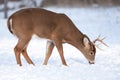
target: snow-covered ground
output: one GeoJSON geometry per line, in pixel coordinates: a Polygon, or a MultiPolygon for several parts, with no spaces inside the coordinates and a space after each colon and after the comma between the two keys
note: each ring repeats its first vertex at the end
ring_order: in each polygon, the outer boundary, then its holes
{"type": "MultiPolygon", "coordinates": [[[[35,64],[35,66],[29,65],[27,63],[22,56],[22,60],[23,66],[21,67],[17,66],[13,49],[17,42],[17,38],[10,34],[7,28],[6,21],[3,17],[3,13],[0,13],[0,24],[0,80],[119,80],[120,78],[120,7],[102,8],[56,8],[52,7],[50,8],[45,8],[47,9],[55,12],[67,14],[72,20],[78,28],[78,29],[89,36],[91,40],[93,40],[100,34],[104,37],[108,37],[104,40],[109,46],[110,47],[106,47],[103,45],[99,46],[103,49],[102,51],[98,49],[97,50],[95,64],[93,65],[89,65],[87,61],[84,57],[77,49],[72,46],[68,44],[64,44],[64,53],[66,61],[68,65],[67,67],[62,65],[61,62],[59,55],[56,48],[55,47],[52,55],[49,61],[47,66],[43,65],[42,64],[44,60],[46,48],[46,40],[41,39],[37,38],[34,37],[31,41],[29,45],[28,50],[29,55],[35,64]]],[[[9,15],[14,12],[10,11],[9,15]]]]}

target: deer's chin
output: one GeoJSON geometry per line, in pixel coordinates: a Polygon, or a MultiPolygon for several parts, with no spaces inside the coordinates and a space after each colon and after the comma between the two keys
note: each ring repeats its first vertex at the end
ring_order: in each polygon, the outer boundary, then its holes
{"type": "Polygon", "coordinates": [[[89,61],[89,64],[95,64],[94,61],[89,61]]]}

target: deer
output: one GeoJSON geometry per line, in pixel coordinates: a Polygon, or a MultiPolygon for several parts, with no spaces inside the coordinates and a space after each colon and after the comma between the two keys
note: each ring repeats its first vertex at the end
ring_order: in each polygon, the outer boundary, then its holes
{"type": "Polygon", "coordinates": [[[56,46],[56,47],[58,51],[63,65],[67,66],[67,64],[64,57],[63,47],[62,44],[65,43],[71,44],[71,45],[75,47],[83,54],[90,64],[94,64],[95,57],[96,53],[96,49],[95,44],[96,41],[100,41],[101,40],[97,38],[96,40],[92,42],[88,37],[88,36],[84,34],[76,27],[72,21],[66,14],[62,13],[58,13],[50,11],[45,9],[35,8],[27,8],[19,10],[14,13],[9,17],[7,22],[8,28],[9,31],[18,38],[18,41],[14,49],[14,51],[17,63],[20,66],[22,66],[21,57],[20,58],[21,54],[22,54],[26,60],[28,64],[32,64],[35,65],[32,61],[28,55],[27,50],[28,45],[30,41],[31,40],[33,35],[35,35],[41,38],[43,38],[47,40],[47,46],[45,59],[43,64],[46,65],[47,65],[49,59],[52,53],[54,47],[56,46]]]}

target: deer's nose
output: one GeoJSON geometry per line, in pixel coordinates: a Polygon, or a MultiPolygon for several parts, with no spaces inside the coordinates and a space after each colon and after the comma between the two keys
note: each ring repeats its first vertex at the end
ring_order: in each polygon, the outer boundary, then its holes
{"type": "Polygon", "coordinates": [[[89,64],[94,64],[94,61],[89,61],[89,64]]]}

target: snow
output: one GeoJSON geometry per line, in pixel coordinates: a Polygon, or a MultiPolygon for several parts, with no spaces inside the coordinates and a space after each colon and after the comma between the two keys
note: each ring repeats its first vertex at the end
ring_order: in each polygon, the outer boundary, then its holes
{"type": "MultiPolygon", "coordinates": [[[[52,7],[48,8],[44,8],[55,12],[62,13],[64,13],[69,16],[78,28],[81,31],[86,34],[93,40],[101,33],[102,37],[106,37],[105,42],[110,46],[108,47],[103,46],[105,45],[100,45],[100,47],[104,50],[101,50],[97,49],[95,64],[92,65],[88,64],[87,60],[84,57],[76,48],[68,44],[63,44],[65,58],[68,65],[69,66],[63,66],[60,59],[59,54],[56,48],[54,48],[51,58],[50,58],[47,66],[43,65],[42,64],[44,60],[46,49],[46,40],[34,37],[33,38],[30,43],[28,49],[28,53],[31,58],[35,64],[35,66],[27,64],[27,63],[23,57],[21,57],[22,59],[23,66],[19,67],[16,63],[15,57],[13,49],[17,42],[17,38],[11,34],[9,32],[7,28],[6,22],[7,20],[2,17],[0,17],[0,80],[119,80],[120,78],[120,39],[119,35],[120,33],[119,29],[120,25],[120,7],[102,8],[92,8],[94,7],[88,8],[62,8],[52,7]]],[[[9,14],[13,13],[12,12],[11,10],[9,14]]]]}

